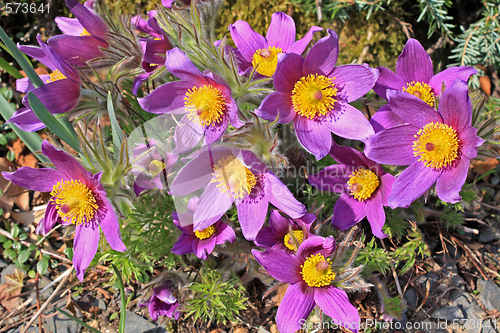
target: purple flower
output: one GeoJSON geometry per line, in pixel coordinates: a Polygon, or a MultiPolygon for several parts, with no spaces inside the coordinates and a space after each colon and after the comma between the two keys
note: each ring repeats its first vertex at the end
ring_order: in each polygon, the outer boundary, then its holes
{"type": "Polygon", "coordinates": [[[231,150],[225,147],[208,148],[199,151],[197,156],[182,169],[174,180],[170,193],[176,196],[182,196],[204,188],[197,205],[193,218],[194,230],[201,230],[208,227],[220,219],[223,214],[235,203],[243,234],[247,240],[254,240],[266,218],[269,202],[292,218],[301,218],[306,212],[305,206],[296,200],[285,184],[284,184],[250,151],[231,150]]]}
{"type": "Polygon", "coordinates": [[[324,29],[315,26],[311,27],[305,37],[295,42],[296,34],[295,23],[291,17],[282,12],[276,12],[272,16],[270,25],[265,38],[253,30],[247,22],[240,20],[229,26],[231,36],[238,50],[237,55],[240,61],[239,68],[242,74],[249,75],[252,69],[256,67],[256,72],[262,75],[270,77],[275,73],[278,62],[278,54],[287,53],[294,53],[300,55],[305,50],[312,38],[314,33],[324,29]]]}
{"type": "Polygon", "coordinates": [[[57,17],[56,22],[61,31],[63,31],[64,35],[58,35],[50,38],[48,41],[49,46],[63,59],[73,65],[81,66],[86,65],[85,62],[102,56],[101,48],[108,48],[107,36],[108,30],[107,26],[101,17],[94,13],[91,9],[93,1],[83,5],[77,0],[66,0],[66,5],[73,14],[75,15],[76,19],[72,19],[63,17],[57,17]]]}
{"type": "Polygon", "coordinates": [[[45,140],[42,144],[42,151],[51,161],[57,169],[35,169],[27,167],[23,167],[12,173],[3,171],[4,178],[11,181],[15,184],[28,189],[41,192],[50,192],[52,196],[47,206],[44,218],[38,223],[37,232],[45,234],[51,230],[57,222],[64,225],[75,224],[74,252],[73,261],[77,274],[78,279],[82,280],[86,269],[89,265],[97,252],[101,230],[112,249],[122,252],[127,250],[120,237],[120,225],[112,205],[106,197],[106,193],[100,182],[101,172],[93,175],[88,171],[73,157],[61,150],[56,149],[45,140]]]}
{"type": "Polygon", "coordinates": [[[178,240],[171,250],[171,252],[180,255],[191,253],[193,253],[200,259],[206,260],[208,255],[213,252],[215,245],[223,244],[227,241],[231,243],[236,239],[236,235],[231,227],[219,220],[213,224],[204,229],[196,231],[193,230],[193,217],[198,201],[198,197],[192,197],[188,203],[187,208],[187,213],[181,213],[173,212],[172,214],[174,223],[182,233],[178,240]]]}
{"type": "Polygon", "coordinates": [[[152,139],[146,144],[138,144],[133,150],[133,158],[137,159],[134,163],[131,173],[136,177],[134,184],[134,191],[137,196],[143,191],[146,190],[158,189],[162,190],[167,187],[168,183],[167,181],[172,167],[177,160],[178,156],[177,154],[168,153],[164,154],[165,157],[160,153],[155,141],[152,139]]]}
{"type": "Polygon", "coordinates": [[[340,146],[333,142],[330,154],[335,161],[339,163],[326,167],[317,174],[309,176],[309,183],[323,191],[342,193],[334,206],[332,224],[340,230],[345,230],[350,228],[355,224],[359,222],[366,216],[373,232],[376,237],[383,238],[387,237],[382,230],[385,220],[385,214],[383,206],[388,206],[388,199],[395,181],[395,177],[389,173],[385,173],[380,165],[367,158],[364,154],[352,148],[340,146]]]}
{"type": "Polygon", "coordinates": [[[180,49],[175,48],[166,52],[166,67],[174,75],[181,79],[181,81],[167,83],[157,88],[146,97],[137,99],[139,103],[145,111],[158,114],[171,113],[186,113],[175,130],[174,139],[177,147],[174,153],[182,153],[195,147],[204,135],[205,144],[208,145],[218,140],[226,130],[228,123],[237,128],[241,127],[244,123],[238,119],[238,110],[235,102],[231,96],[231,91],[221,80],[210,73],[203,74],[180,49]]]}
{"type": "Polygon", "coordinates": [[[166,51],[172,49],[172,45],[169,40],[167,35],[159,26],[156,18],[154,17],[158,12],[154,10],[148,12],[149,19],[147,21],[143,19],[138,15],[132,18],[132,26],[133,24],[138,31],[149,34],[153,38],[142,38],[139,40],[143,51],[143,57],[142,68],[147,72],[137,76],[134,81],[132,89],[133,94],[136,95],[141,84],[156,70],[165,64],[166,55],[166,51]]]}
{"type": "Polygon", "coordinates": [[[303,146],[319,160],[329,152],[332,140],[331,132],[345,138],[364,141],[374,133],[373,128],[363,114],[348,103],[353,101],[364,95],[372,88],[378,77],[378,71],[361,65],[348,65],[335,67],[338,54],[338,37],[332,30],[328,30],[329,36],[323,38],[314,45],[305,59],[296,54],[290,53],[281,56],[274,78],[274,84],[276,91],[265,98],[256,113],[261,117],[270,121],[276,120],[280,123],[287,123],[293,120],[296,134],[298,139],[303,146]]]}
{"type": "MultiPolygon", "coordinates": [[[[51,113],[56,114],[67,112],[73,109],[77,104],[81,95],[81,82],[80,75],[64,61],[48,46],[42,41],[39,34],[37,38],[40,47],[26,46],[17,46],[21,51],[37,60],[49,68],[53,72],[49,75],[41,75],[40,78],[45,84],[36,89],[27,77],[16,81],[16,88],[19,92],[24,93],[32,92],[51,113]]],[[[23,104],[27,107],[18,109],[8,121],[13,123],[23,130],[30,132],[45,128],[45,124],[41,122],[29,106],[27,94],[23,99],[23,104]]]]}
{"type": "MultiPolygon", "coordinates": [[[[162,0],[162,5],[167,8],[171,9],[174,2],[176,2],[176,0],[162,0]]],[[[191,4],[191,0],[180,0],[180,2],[187,6],[191,4]]]]}
{"type": "MultiPolygon", "coordinates": [[[[435,97],[442,95],[443,84],[448,87],[457,79],[467,82],[468,78],[477,72],[474,68],[465,66],[449,68],[435,75],[433,71],[433,65],[430,57],[420,43],[414,39],[409,39],[398,59],[396,65],[396,73],[384,67],[378,67],[380,75],[373,89],[381,98],[388,99],[387,93],[387,89],[392,89],[406,92],[412,94],[431,106],[434,106],[435,97]]],[[[393,114],[386,105],[378,111],[372,118],[371,122],[376,132],[385,128],[389,128],[404,123],[402,119],[393,114]]]]}
{"type": "Polygon", "coordinates": [[[272,248],[262,253],[252,249],[252,254],[273,278],[289,284],[284,297],[278,309],[276,319],[278,330],[282,333],[293,333],[300,329],[302,325],[316,305],[337,324],[347,328],[353,332],[358,332],[360,319],[357,309],[351,304],[345,291],[334,286],[336,274],[332,270],[329,256],[335,251],[335,240],[331,237],[327,238],[312,236],[301,244],[296,255],[272,248]]]}
{"type": "Polygon", "coordinates": [[[153,292],[149,300],[145,303],[139,302],[139,307],[148,307],[149,313],[152,320],[156,321],[159,316],[166,316],[170,318],[179,319],[180,315],[178,308],[180,306],[177,301],[177,298],[173,294],[172,289],[169,283],[167,283],[153,288],[153,292]]]}
{"type": "Polygon", "coordinates": [[[262,228],[257,235],[255,239],[255,244],[260,247],[296,251],[298,247],[296,243],[300,244],[310,236],[310,229],[311,225],[316,219],[315,215],[307,213],[303,216],[292,220],[284,217],[276,210],[272,210],[269,218],[270,226],[262,228]],[[290,234],[290,229],[292,230],[292,234],[290,234]]]}
{"type": "Polygon", "coordinates": [[[398,165],[411,165],[398,176],[388,200],[390,208],[407,207],[424,193],[435,183],[438,197],[445,202],[456,203],[461,199],[460,192],[465,181],[470,161],[477,156],[477,149],[484,141],[476,135],[478,130],[471,126],[472,109],[467,85],[464,81],[457,79],[442,94],[437,111],[432,107],[422,102],[419,98],[404,92],[389,90],[387,94],[390,109],[406,123],[377,133],[366,142],[365,154],[369,158],[380,163],[398,165]]]}

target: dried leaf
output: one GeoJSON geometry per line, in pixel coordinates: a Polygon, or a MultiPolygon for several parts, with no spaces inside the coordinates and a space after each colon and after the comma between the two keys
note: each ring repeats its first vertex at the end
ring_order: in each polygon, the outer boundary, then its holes
{"type": "Polygon", "coordinates": [[[5,275],[6,284],[10,287],[7,290],[7,292],[12,293],[19,291],[19,294],[24,285],[24,282],[23,282],[25,275],[24,273],[16,268],[13,274],[7,275],[5,275]]]}
{"type": "Polygon", "coordinates": [[[24,273],[20,271],[16,268],[13,274],[7,275],[5,277],[6,283],[1,285],[0,286],[0,304],[8,310],[6,311],[11,311],[17,307],[21,304],[21,300],[17,297],[12,297],[20,294],[22,289],[24,285],[23,281],[24,279],[24,273]]]}

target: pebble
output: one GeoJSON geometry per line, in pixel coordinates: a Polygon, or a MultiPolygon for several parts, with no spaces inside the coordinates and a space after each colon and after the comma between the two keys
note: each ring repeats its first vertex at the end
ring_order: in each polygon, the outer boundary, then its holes
{"type": "Polygon", "coordinates": [[[492,281],[487,281],[479,279],[477,283],[477,289],[480,293],[479,301],[484,305],[487,310],[491,311],[496,310],[500,310],[500,287],[492,281]]]}
{"type": "Polygon", "coordinates": [[[126,314],[125,333],[136,333],[140,332],[144,333],[148,332],[149,333],[166,333],[166,328],[157,326],[153,321],[148,321],[148,320],[133,312],[127,310],[126,314]]]}

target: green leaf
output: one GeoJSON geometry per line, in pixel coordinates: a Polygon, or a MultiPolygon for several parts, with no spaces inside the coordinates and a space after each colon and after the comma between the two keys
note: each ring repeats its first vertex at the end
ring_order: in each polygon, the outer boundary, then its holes
{"type": "Polygon", "coordinates": [[[31,279],[34,279],[36,276],[36,272],[33,270],[29,270],[28,275],[31,279]]]}
{"type": "Polygon", "coordinates": [[[19,237],[19,240],[23,241],[27,239],[28,237],[29,236],[25,233],[21,233],[19,237]]]}
{"type": "MultiPolygon", "coordinates": [[[[26,145],[31,152],[42,162],[47,164],[51,163],[49,159],[45,156],[41,154],[37,154],[36,152],[41,150],[41,146],[42,140],[38,134],[34,133],[26,132],[20,129],[14,124],[9,124],[13,130],[17,135],[26,145]]],[[[11,118],[15,112],[13,108],[0,93],[0,113],[5,120],[7,120],[11,118]]]]}
{"type": "Polygon", "coordinates": [[[36,245],[34,244],[30,244],[28,248],[30,251],[34,251],[36,249],[36,245]]]}
{"type": "Polygon", "coordinates": [[[73,249],[72,247],[68,247],[64,249],[63,253],[67,256],[69,260],[72,260],[74,252],[73,254],[73,249]]]}
{"type": "Polygon", "coordinates": [[[26,250],[21,251],[18,258],[21,263],[24,263],[29,259],[31,252],[29,249],[24,249],[26,250]]]}
{"type": "Polygon", "coordinates": [[[38,262],[37,265],[37,270],[40,275],[43,275],[47,270],[49,264],[49,260],[48,260],[44,258],[38,262]]]}
{"type": "Polygon", "coordinates": [[[79,153],[81,150],[80,144],[76,136],[69,132],[64,125],[55,118],[32,92],[30,92],[27,94],[30,107],[41,121],[53,132],[62,140],[64,141],[79,153]]]}
{"type": "Polygon", "coordinates": [[[108,92],[107,103],[108,114],[110,119],[112,131],[112,135],[115,155],[119,155],[120,148],[122,145],[123,137],[123,133],[117,121],[115,113],[112,99],[111,94],[112,93],[108,92]]]}
{"type": "Polygon", "coordinates": [[[6,145],[8,143],[7,139],[4,135],[0,133],[0,145],[6,145]]]}
{"type": "Polygon", "coordinates": [[[42,86],[43,82],[35,71],[32,66],[22,53],[16,46],[9,37],[4,30],[0,26],[0,38],[8,49],[14,58],[16,60],[31,82],[36,88],[42,86]]]}
{"type": "Polygon", "coordinates": [[[16,241],[15,240],[12,247],[14,247],[12,248],[18,251],[21,249],[22,245],[20,242],[16,241]]]}
{"type": "Polygon", "coordinates": [[[8,151],[6,155],[6,157],[10,162],[11,160],[11,162],[15,160],[15,152],[13,151],[8,151]]]}
{"type": "Polygon", "coordinates": [[[22,79],[23,77],[23,75],[14,67],[8,63],[5,59],[1,58],[0,59],[0,67],[2,67],[5,71],[11,75],[16,79],[22,79]]]}
{"type": "Polygon", "coordinates": [[[118,312],[114,312],[109,318],[111,320],[113,320],[117,318],[119,314],[118,312]]]}
{"type": "Polygon", "coordinates": [[[17,252],[12,249],[6,249],[4,252],[4,256],[12,260],[13,259],[16,257],[17,257],[17,252]]]}
{"type": "Polygon", "coordinates": [[[3,243],[9,239],[5,236],[3,235],[2,235],[0,235],[0,243],[3,243]]]}
{"type": "Polygon", "coordinates": [[[13,224],[13,225],[10,232],[13,238],[17,238],[19,236],[19,232],[20,230],[18,225],[17,224],[13,224]]]}

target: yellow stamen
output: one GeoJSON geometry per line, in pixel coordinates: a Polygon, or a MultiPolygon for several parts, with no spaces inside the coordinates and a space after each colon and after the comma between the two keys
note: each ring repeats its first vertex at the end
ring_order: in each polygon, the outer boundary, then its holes
{"type": "Polygon", "coordinates": [[[330,266],[331,262],[329,258],[325,259],[323,254],[318,253],[307,258],[303,265],[301,265],[301,273],[304,281],[311,287],[321,287],[329,285],[335,278],[335,274],[332,270],[330,266]]]}
{"type": "Polygon", "coordinates": [[[359,169],[349,176],[348,187],[350,194],[360,201],[363,201],[371,197],[371,196],[376,190],[380,184],[379,178],[377,176],[374,172],[368,169],[359,169]]]}
{"type": "Polygon", "coordinates": [[[68,78],[57,69],[51,73],[50,74],[50,79],[48,79],[46,83],[54,82],[59,80],[66,79],[68,78]]]}
{"type": "Polygon", "coordinates": [[[410,83],[407,83],[407,87],[403,88],[403,91],[407,92],[419,98],[429,105],[434,107],[434,93],[433,95],[431,86],[426,83],[416,82],[414,81],[410,83]]]}
{"type": "Polygon", "coordinates": [[[212,225],[204,229],[197,231],[195,231],[195,236],[199,239],[201,240],[210,238],[216,231],[215,227],[212,225]]]}
{"type": "Polygon", "coordinates": [[[299,245],[303,242],[304,234],[302,230],[293,230],[293,235],[295,239],[296,239],[298,244],[295,242],[290,233],[287,233],[284,238],[284,245],[289,249],[295,251],[297,251],[297,245],[299,245]]]}
{"type": "Polygon", "coordinates": [[[226,110],[227,104],[222,92],[218,89],[210,85],[206,85],[201,87],[194,87],[187,92],[184,98],[186,111],[189,113],[188,118],[192,121],[196,121],[199,125],[208,126],[222,121],[222,116],[226,110]]]}
{"type": "Polygon", "coordinates": [[[299,115],[312,119],[318,116],[326,115],[333,107],[337,99],[333,98],[337,95],[338,90],[333,82],[334,78],[332,79],[322,75],[310,74],[306,77],[303,77],[298,81],[295,84],[292,94],[292,103],[295,110],[299,115]]]}
{"type": "Polygon", "coordinates": [[[457,136],[457,132],[451,127],[445,124],[431,122],[423,127],[415,136],[416,139],[413,144],[414,156],[419,156],[419,161],[424,162],[425,166],[437,169],[448,166],[458,157],[458,149],[460,141],[457,136]]]}
{"type": "Polygon", "coordinates": [[[81,34],[79,35],[82,36],[89,36],[91,35],[84,27],[83,30],[81,34]]]}
{"type": "Polygon", "coordinates": [[[283,52],[281,48],[277,47],[270,47],[266,49],[258,49],[252,57],[252,65],[256,70],[259,74],[264,75],[269,77],[273,76],[276,70],[278,61],[278,54],[283,52]]]}
{"type": "Polygon", "coordinates": [[[157,160],[153,160],[149,165],[148,169],[152,177],[154,177],[160,173],[166,166],[162,161],[157,160]]]}
{"type": "Polygon", "coordinates": [[[63,221],[72,223],[77,225],[88,222],[93,218],[95,213],[99,207],[96,202],[94,195],[89,188],[78,180],[62,181],[54,185],[51,194],[55,203],[58,214],[62,219],[63,221]]]}
{"type": "Polygon", "coordinates": [[[241,199],[251,192],[257,181],[257,177],[234,156],[229,156],[221,159],[214,167],[212,183],[218,183],[217,186],[221,192],[226,193],[234,199],[241,199]]]}

